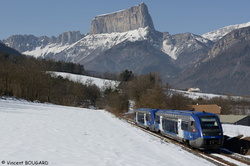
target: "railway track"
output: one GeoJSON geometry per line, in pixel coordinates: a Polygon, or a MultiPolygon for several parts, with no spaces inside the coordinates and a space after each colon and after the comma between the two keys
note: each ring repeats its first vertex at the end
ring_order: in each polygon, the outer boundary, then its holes
{"type": "Polygon", "coordinates": [[[172,143],[181,147],[185,150],[199,157],[203,158],[216,165],[221,166],[249,166],[250,164],[250,158],[248,158],[244,156],[239,154],[233,153],[222,148],[218,151],[204,151],[191,148],[181,143],[170,138],[165,137],[160,134],[153,132],[144,128],[140,127],[135,124],[133,120],[126,118],[121,118],[124,120],[128,123],[135,127],[139,128],[145,132],[146,132],[160,139],[165,142],[170,143],[172,143]]]}

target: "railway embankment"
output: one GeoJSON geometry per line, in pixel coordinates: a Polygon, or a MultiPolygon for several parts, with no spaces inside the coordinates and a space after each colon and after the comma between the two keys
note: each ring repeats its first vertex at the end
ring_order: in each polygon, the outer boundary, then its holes
{"type": "Polygon", "coordinates": [[[240,135],[236,137],[230,137],[225,135],[224,138],[224,144],[223,146],[224,148],[229,150],[233,152],[245,155],[250,155],[250,137],[243,137],[243,135],[240,135]]]}

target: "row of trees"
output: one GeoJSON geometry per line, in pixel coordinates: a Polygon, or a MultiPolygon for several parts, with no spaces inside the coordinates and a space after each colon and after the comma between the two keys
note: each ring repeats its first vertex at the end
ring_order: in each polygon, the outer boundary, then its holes
{"type": "Polygon", "coordinates": [[[246,115],[249,113],[250,107],[250,103],[248,99],[246,98],[239,98],[237,99],[230,96],[226,97],[216,97],[209,99],[198,98],[197,100],[193,100],[192,103],[194,104],[198,103],[199,104],[216,104],[221,107],[221,114],[227,114],[242,115],[246,115]]]}
{"type": "Polygon", "coordinates": [[[172,92],[169,85],[167,84],[164,85],[161,80],[159,75],[155,73],[144,75],[136,76],[130,71],[126,70],[120,74],[120,79],[122,83],[120,87],[120,91],[114,90],[116,91],[110,91],[111,99],[112,103],[108,103],[109,109],[112,108],[111,111],[120,112],[122,113],[128,110],[128,104],[126,107],[125,105],[129,100],[133,100],[135,103],[135,107],[138,108],[142,107],[149,108],[168,109],[172,109],[183,110],[190,109],[189,105],[202,104],[215,104],[219,105],[222,109],[222,114],[246,114],[250,108],[250,103],[248,100],[240,98],[241,99],[236,99],[229,96],[228,98],[222,97],[218,97],[210,99],[206,99],[200,98],[194,100],[177,93],[172,92]]]}
{"type": "Polygon", "coordinates": [[[188,109],[188,104],[191,100],[183,96],[178,94],[171,95],[169,89],[170,88],[168,84],[164,85],[161,80],[159,75],[155,73],[152,73],[144,75],[136,76],[126,70],[120,74],[120,79],[122,82],[119,87],[119,90],[114,90],[110,89],[105,92],[105,96],[106,109],[107,109],[114,113],[123,113],[127,111],[129,106],[129,100],[132,100],[136,104],[133,106],[137,108],[142,107],[148,108],[169,109],[188,109]]]}
{"type": "Polygon", "coordinates": [[[57,61],[57,62],[50,60],[42,59],[41,62],[45,64],[53,71],[64,72],[76,74],[82,74],[80,75],[87,74],[85,70],[83,65],[79,64],[76,64],[71,62],[67,62],[57,61]]]}

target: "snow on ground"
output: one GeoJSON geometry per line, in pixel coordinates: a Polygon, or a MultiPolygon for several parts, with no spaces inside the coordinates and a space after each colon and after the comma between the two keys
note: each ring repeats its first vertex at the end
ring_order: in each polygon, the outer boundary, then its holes
{"type": "Polygon", "coordinates": [[[182,94],[187,97],[195,100],[196,99],[201,98],[206,99],[208,100],[216,97],[220,98],[224,98],[225,99],[229,97],[230,97],[237,100],[237,99],[241,100],[239,99],[244,99],[248,100],[250,99],[245,97],[239,96],[229,96],[225,95],[213,94],[209,93],[193,92],[185,91],[183,90],[171,89],[172,93],[177,93],[182,94]]]}
{"type": "Polygon", "coordinates": [[[223,128],[223,132],[225,136],[226,135],[230,137],[236,137],[240,135],[243,135],[243,137],[250,137],[250,127],[248,126],[238,125],[226,124],[222,124],[223,128]]]}
{"type": "Polygon", "coordinates": [[[203,159],[199,158],[175,145],[163,142],[159,139],[142,131],[135,127],[133,127],[127,123],[116,118],[109,113],[103,110],[95,110],[46,104],[34,103],[23,101],[8,100],[0,99],[0,148],[0,161],[24,162],[27,161],[47,161],[52,166],[76,165],[99,166],[132,166],[158,165],[156,166],[174,165],[178,166],[183,165],[203,166],[204,165],[214,165],[203,159]]]}
{"type": "Polygon", "coordinates": [[[238,161],[231,158],[217,153],[213,153],[212,155],[217,157],[222,158],[225,160],[230,162],[232,164],[230,165],[241,166],[250,166],[247,164],[243,164],[243,163],[238,161]]]}
{"type": "Polygon", "coordinates": [[[109,86],[113,88],[117,87],[118,86],[120,82],[118,81],[104,79],[87,76],[74,74],[73,74],[62,72],[51,72],[57,76],[62,76],[64,78],[68,78],[70,80],[75,82],[79,82],[85,84],[92,83],[99,87],[99,88],[103,88],[104,87],[109,86]]]}
{"type": "Polygon", "coordinates": [[[183,91],[183,90],[172,89],[170,90],[174,93],[179,93],[184,95],[185,96],[195,100],[196,99],[200,98],[209,99],[216,97],[223,97],[223,95],[210,94],[206,93],[196,92],[183,91]]]}

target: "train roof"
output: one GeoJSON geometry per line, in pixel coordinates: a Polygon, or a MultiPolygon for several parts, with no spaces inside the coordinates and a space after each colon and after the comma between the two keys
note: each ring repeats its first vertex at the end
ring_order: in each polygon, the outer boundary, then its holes
{"type": "Polygon", "coordinates": [[[160,114],[172,114],[181,115],[190,116],[195,115],[199,116],[206,115],[214,115],[213,113],[205,112],[199,112],[191,110],[158,110],[157,113],[160,114]]]}
{"type": "Polygon", "coordinates": [[[146,113],[144,112],[148,113],[146,112],[150,113],[148,112],[154,112],[158,111],[158,109],[146,108],[139,108],[134,110],[135,112],[139,112],[146,113]]]}
{"type": "Polygon", "coordinates": [[[155,113],[159,115],[170,114],[180,115],[189,116],[201,116],[208,115],[212,116],[210,115],[215,115],[215,114],[207,112],[199,112],[191,110],[172,110],[174,109],[168,110],[159,109],[145,108],[139,108],[134,110],[135,112],[139,112],[148,114],[151,113],[155,113]]]}

